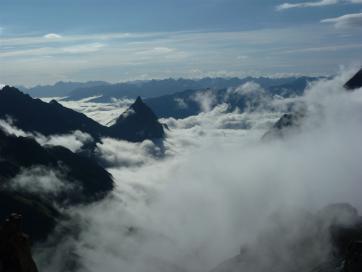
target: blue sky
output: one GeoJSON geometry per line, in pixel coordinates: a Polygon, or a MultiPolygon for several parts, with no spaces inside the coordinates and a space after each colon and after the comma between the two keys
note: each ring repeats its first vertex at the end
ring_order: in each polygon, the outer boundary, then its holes
{"type": "Polygon", "coordinates": [[[336,72],[341,66],[360,65],[362,53],[362,0],[312,0],[308,1],[296,0],[285,1],[263,0],[91,0],[65,0],[61,1],[43,0],[0,0],[0,83],[30,85],[52,83],[60,80],[69,81],[105,80],[115,82],[128,80],[173,77],[231,76],[262,75],[278,76],[290,74],[330,74],[336,72]]]}

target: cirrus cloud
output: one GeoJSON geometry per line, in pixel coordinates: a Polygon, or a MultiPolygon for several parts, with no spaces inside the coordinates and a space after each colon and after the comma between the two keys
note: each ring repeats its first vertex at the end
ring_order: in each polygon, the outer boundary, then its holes
{"type": "Polygon", "coordinates": [[[358,3],[362,3],[362,0],[319,0],[319,1],[295,3],[284,3],[280,5],[278,5],[276,9],[279,11],[295,8],[300,8],[315,7],[319,7],[333,5],[344,2],[358,4],[358,3]]]}
{"type": "Polygon", "coordinates": [[[332,23],[337,28],[347,28],[358,27],[362,26],[362,13],[355,13],[353,14],[348,14],[338,17],[332,18],[328,18],[321,21],[323,23],[332,23]]]}

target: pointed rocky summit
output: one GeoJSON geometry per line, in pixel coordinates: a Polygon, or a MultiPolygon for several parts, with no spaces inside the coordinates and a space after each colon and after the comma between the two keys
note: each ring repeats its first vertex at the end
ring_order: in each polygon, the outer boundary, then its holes
{"type": "Polygon", "coordinates": [[[163,138],[165,134],[163,127],[163,125],[159,122],[157,117],[151,109],[144,103],[139,96],[134,103],[121,115],[119,117],[114,125],[110,127],[115,135],[122,136],[120,137],[128,141],[137,142],[142,141],[146,139],[154,139],[163,138]]]}
{"type": "Polygon", "coordinates": [[[362,88],[362,68],[343,86],[348,90],[351,91],[360,88],[362,88]]]}

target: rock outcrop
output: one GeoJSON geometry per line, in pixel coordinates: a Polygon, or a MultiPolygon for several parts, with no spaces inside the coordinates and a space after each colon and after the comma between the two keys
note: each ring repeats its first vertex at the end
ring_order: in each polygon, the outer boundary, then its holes
{"type": "Polygon", "coordinates": [[[302,123],[305,116],[305,110],[298,110],[300,111],[296,111],[289,113],[283,114],[281,118],[262,136],[262,140],[271,140],[277,138],[282,138],[286,136],[293,131],[294,131],[298,128],[299,128],[302,123]]]}
{"type": "Polygon", "coordinates": [[[0,227],[0,271],[7,272],[38,272],[37,267],[32,257],[31,253],[29,237],[22,232],[21,228],[22,220],[22,216],[17,214],[11,214],[0,227]]]}

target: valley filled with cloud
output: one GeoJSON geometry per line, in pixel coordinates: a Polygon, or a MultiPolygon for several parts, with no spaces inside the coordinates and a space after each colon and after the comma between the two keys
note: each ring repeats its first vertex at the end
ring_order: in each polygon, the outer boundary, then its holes
{"type": "MultiPolygon", "coordinates": [[[[106,198],[92,204],[63,209],[69,217],[44,244],[37,245],[35,257],[42,270],[64,271],[70,267],[76,271],[119,271],[120,266],[127,271],[210,271],[224,261],[238,254],[242,247],[250,248],[258,261],[250,264],[254,271],[278,263],[279,271],[288,271],[292,268],[308,269],[327,256],[332,247],[328,238],[323,237],[306,246],[307,250],[294,252],[286,249],[296,246],[319,228],[309,218],[331,203],[348,203],[360,210],[362,205],[359,195],[361,170],[358,164],[361,160],[360,137],[362,130],[361,110],[362,96],[361,90],[347,92],[342,85],[353,75],[353,71],[345,71],[331,79],[322,79],[309,85],[303,96],[286,98],[265,96],[262,88],[252,81],[227,91],[242,96],[248,95],[253,102],[256,98],[260,103],[253,103],[244,111],[228,111],[226,104],[212,105],[212,93],[200,92],[197,100],[203,110],[200,114],[182,119],[166,118],[159,120],[168,126],[164,142],[146,140],[138,144],[104,137],[96,146],[95,153],[114,178],[115,188],[106,198]],[[291,130],[284,138],[266,139],[261,138],[290,106],[303,104],[307,113],[300,127],[291,130]],[[285,261],[271,258],[272,251],[285,251],[285,261]],[[285,228],[285,233],[275,238],[275,231],[285,228]],[[62,235],[66,229],[78,229],[62,235]],[[300,260],[296,263],[290,262],[296,258],[300,260]],[[55,245],[53,239],[61,239],[55,245]]],[[[114,117],[113,108],[129,104],[128,100],[95,105],[91,102],[80,100],[63,103],[98,120],[100,115],[106,124],[114,117]]],[[[77,143],[87,143],[88,137],[79,132],[69,135],[45,138],[39,135],[34,137],[42,144],[61,144],[65,138],[68,145],[73,142],[73,150],[79,148],[77,143]]],[[[54,180],[52,171],[43,177],[41,171],[35,169],[33,174],[23,173],[16,177],[16,188],[31,186],[32,190],[40,190],[32,185],[32,175],[36,175],[40,181],[48,178],[54,180]]],[[[1,126],[11,133],[20,134],[11,124],[3,121],[1,126]]],[[[64,189],[59,182],[51,188],[64,189]]]]}

